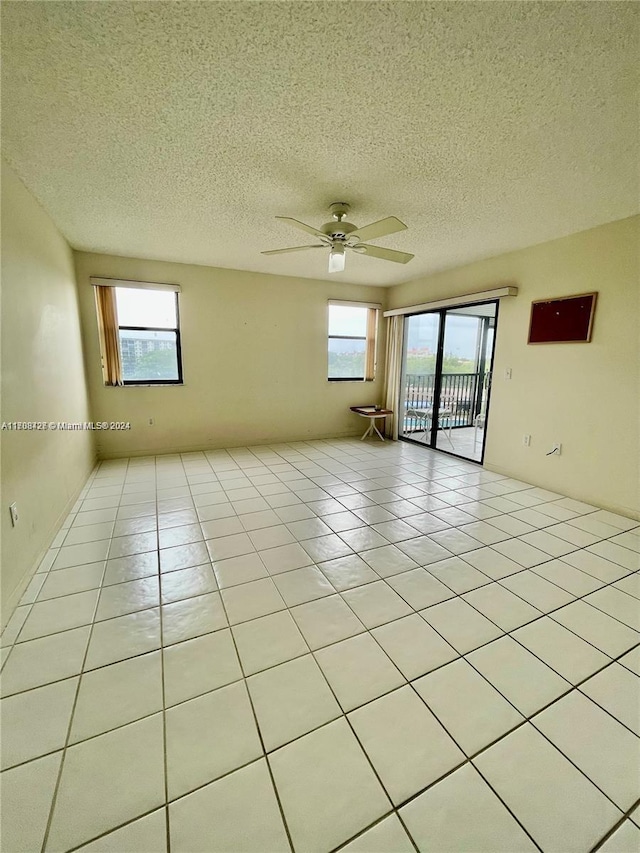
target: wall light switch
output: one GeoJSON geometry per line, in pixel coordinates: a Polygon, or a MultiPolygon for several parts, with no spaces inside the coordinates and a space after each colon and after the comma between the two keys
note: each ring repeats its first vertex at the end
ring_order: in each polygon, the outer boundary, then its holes
{"type": "Polygon", "coordinates": [[[510,368],[505,368],[504,373],[504,379],[507,380],[511,380],[512,376],[512,369],[510,368]]]}

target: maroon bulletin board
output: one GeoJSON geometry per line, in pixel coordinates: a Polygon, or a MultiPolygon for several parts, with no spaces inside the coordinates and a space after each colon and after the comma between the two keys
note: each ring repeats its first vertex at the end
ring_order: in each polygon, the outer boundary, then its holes
{"type": "Polygon", "coordinates": [[[550,343],[589,342],[591,338],[597,293],[593,292],[565,297],[532,302],[528,344],[550,343]]]}

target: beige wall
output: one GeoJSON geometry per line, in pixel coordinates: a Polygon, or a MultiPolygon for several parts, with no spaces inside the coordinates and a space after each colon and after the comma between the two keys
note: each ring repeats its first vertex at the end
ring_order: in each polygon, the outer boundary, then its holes
{"type": "Polygon", "coordinates": [[[327,299],[384,302],[385,289],[325,281],[315,281],[214,268],[83,253],[75,253],[80,298],[85,352],[94,421],[130,421],[131,431],[97,433],[99,456],[108,457],[132,454],[159,453],[357,434],[364,431],[362,420],[348,411],[348,406],[381,400],[384,345],[379,335],[377,380],[372,383],[331,383],[327,381],[327,299]],[[179,284],[184,386],[146,387],[105,387],[102,381],[93,290],[88,280],[91,275],[179,284]]]}
{"type": "Polygon", "coordinates": [[[518,297],[501,299],[485,463],[486,467],[613,510],[640,516],[640,472],[638,467],[640,426],[639,335],[639,217],[634,217],[564,238],[445,272],[389,289],[388,304],[394,308],[488,289],[504,283],[519,286],[518,297]],[[599,291],[591,344],[527,345],[531,300],[599,291]],[[561,457],[545,457],[555,440],[563,444],[561,457]],[[531,447],[523,447],[522,439],[525,432],[532,436],[531,447]],[[512,380],[504,380],[504,370],[512,368],[512,380]]]}
{"type": "MultiPolygon", "coordinates": [[[[84,422],[89,420],[72,251],[47,215],[10,169],[2,163],[2,422],[84,422]]],[[[2,529],[2,618],[6,619],[89,474],[95,459],[91,432],[25,431],[3,431],[1,435],[2,493],[1,505],[2,529]],[[19,524],[12,528],[8,507],[15,500],[19,511],[19,524]]]]}

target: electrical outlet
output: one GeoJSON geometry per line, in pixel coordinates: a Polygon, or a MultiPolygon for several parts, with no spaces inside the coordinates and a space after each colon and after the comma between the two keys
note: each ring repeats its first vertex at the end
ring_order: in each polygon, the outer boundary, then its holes
{"type": "Polygon", "coordinates": [[[562,453],[562,443],[557,442],[552,445],[551,450],[545,455],[549,456],[560,456],[562,453]]]}
{"type": "Polygon", "coordinates": [[[9,509],[10,513],[12,526],[15,527],[18,523],[19,517],[16,503],[15,502],[10,505],[9,509]]]}
{"type": "Polygon", "coordinates": [[[149,418],[148,422],[150,426],[154,425],[154,418],[149,418]]]}
{"type": "Polygon", "coordinates": [[[526,433],[523,437],[523,444],[525,447],[529,447],[531,443],[531,435],[526,433]]]}

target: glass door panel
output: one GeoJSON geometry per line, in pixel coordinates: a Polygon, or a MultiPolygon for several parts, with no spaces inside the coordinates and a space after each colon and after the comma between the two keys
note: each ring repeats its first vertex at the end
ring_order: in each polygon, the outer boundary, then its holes
{"type": "Polygon", "coordinates": [[[438,346],[440,334],[440,312],[434,312],[410,316],[405,319],[405,342],[401,391],[400,410],[404,415],[399,424],[399,435],[432,445],[433,405],[434,401],[438,346]]]}
{"type": "Polygon", "coordinates": [[[435,439],[434,447],[477,461],[482,459],[488,380],[492,353],[496,308],[495,303],[444,310],[444,330],[438,403],[438,428],[435,439]]]}

